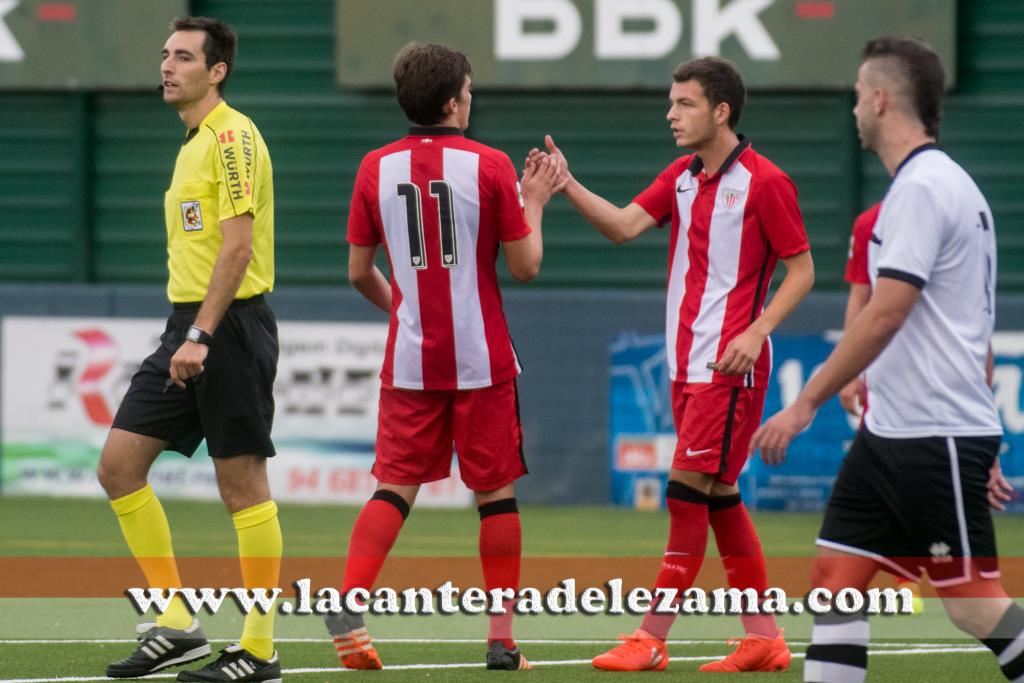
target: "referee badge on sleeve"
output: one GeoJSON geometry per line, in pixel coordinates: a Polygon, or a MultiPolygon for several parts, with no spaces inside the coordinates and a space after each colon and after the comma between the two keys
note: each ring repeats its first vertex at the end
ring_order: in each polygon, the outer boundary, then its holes
{"type": "Polygon", "coordinates": [[[180,204],[184,231],[188,232],[201,231],[203,228],[203,224],[200,205],[200,201],[187,201],[180,204]]]}

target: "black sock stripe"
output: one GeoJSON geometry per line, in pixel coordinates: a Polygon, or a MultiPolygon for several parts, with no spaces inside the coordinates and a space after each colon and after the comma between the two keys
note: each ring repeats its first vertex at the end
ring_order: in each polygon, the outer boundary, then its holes
{"type": "Polygon", "coordinates": [[[815,615],[814,620],[814,625],[844,625],[862,621],[867,622],[866,617],[861,613],[847,615],[831,610],[823,614],[815,615]]]}
{"type": "Polygon", "coordinates": [[[669,480],[666,491],[666,498],[674,499],[695,504],[700,504],[707,505],[709,501],[708,495],[676,480],[669,480]]]}
{"type": "Polygon", "coordinates": [[[734,507],[742,503],[741,494],[737,493],[726,496],[711,496],[709,503],[709,511],[713,513],[734,507]]]}
{"type": "Polygon", "coordinates": [[[811,644],[806,651],[806,661],[817,661],[851,666],[863,669],[867,669],[868,658],[866,646],[843,644],[811,644]]]}
{"type": "Polygon", "coordinates": [[[1017,657],[1001,667],[1001,670],[1007,679],[1011,681],[1016,680],[1024,674],[1024,652],[1017,656],[1017,657]]]}
{"type": "Polygon", "coordinates": [[[501,499],[479,506],[478,510],[481,520],[490,516],[502,514],[518,514],[518,508],[516,498],[512,497],[501,499]]]}
{"type": "Polygon", "coordinates": [[[379,489],[372,495],[371,500],[378,500],[389,503],[398,509],[402,516],[403,520],[407,519],[410,512],[410,507],[404,498],[397,493],[393,491],[385,489],[379,489]]]}
{"type": "Polygon", "coordinates": [[[1000,620],[989,636],[981,641],[998,656],[1003,652],[1014,639],[1024,631],[1024,609],[1013,602],[1004,613],[1000,620]]]}

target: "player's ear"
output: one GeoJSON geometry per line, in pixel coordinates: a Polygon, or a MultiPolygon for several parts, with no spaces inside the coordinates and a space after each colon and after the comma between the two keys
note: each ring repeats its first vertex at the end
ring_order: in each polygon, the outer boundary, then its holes
{"type": "Polygon", "coordinates": [[[725,102],[721,102],[716,106],[714,114],[714,120],[717,125],[723,125],[727,123],[731,114],[731,108],[729,104],[725,102]]]}
{"type": "Polygon", "coordinates": [[[450,115],[455,113],[458,111],[459,105],[457,98],[454,97],[449,99],[447,103],[444,106],[443,110],[446,115],[450,115]]]}
{"type": "Polygon", "coordinates": [[[217,85],[225,79],[227,75],[227,66],[225,62],[218,62],[211,67],[210,72],[210,85],[217,85]]]}

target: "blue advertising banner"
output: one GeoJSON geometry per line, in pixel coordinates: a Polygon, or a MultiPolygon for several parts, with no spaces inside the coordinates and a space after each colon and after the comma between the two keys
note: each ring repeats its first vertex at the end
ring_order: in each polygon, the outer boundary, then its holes
{"type": "MultiPolygon", "coordinates": [[[[616,504],[641,508],[657,508],[663,505],[664,488],[676,441],[673,425],[663,335],[621,334],[611,346],[610,433],[611,499],[616,504]]],[[[855,434],[858,420],[845,412],[836,398],[821,407],[811,427],[794,441],[782,466],[767,466],[756,456],[749,460],[738,482],[743,496],[750,508],[783,511],[818,511],[824,508],[835,476],[855,434]]],[[[1005,433],[1000,457],[1004,472],[1017,491],[1009,510],[1024,513],[1024,501],[1019,494],[1024,487],[1024,413],[1021,409],[1021,385],[1024,374],[1024,333],[997,333],[992,340],[996,363],[993,390],[1005,433]]],[[[839,336],[835,332],[821,335],[773,335],[773,372],[766,399],[765,418],[792,403],[806,381],[830,353],[839,336]]]]}

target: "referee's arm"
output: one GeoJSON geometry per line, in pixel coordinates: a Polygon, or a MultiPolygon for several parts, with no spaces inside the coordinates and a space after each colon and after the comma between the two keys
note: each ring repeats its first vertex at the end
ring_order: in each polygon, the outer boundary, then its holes
{"type": "MultiPolygon", "coordinates": [[[[208,288],[194,324],[208,334],[213,335],[224,314],[236,295],[252,257],[253,216],[247,213],[220,221],[223,242],[215,264],[208,288]]],[[[202,373],[209,350],[206,344],[184,341],[171,358],[169,370],[170,379],[180,388],[185,389],[185,381],[202,373]]]]}
{"type": "Polygon", "coordinates": [[[247,213],[221,221],[223,243],[214,266],[207,292],[194,324],[208,333],[212,335],[238,292],[249,264],[252,260],[253,214],[247,213]]]}

